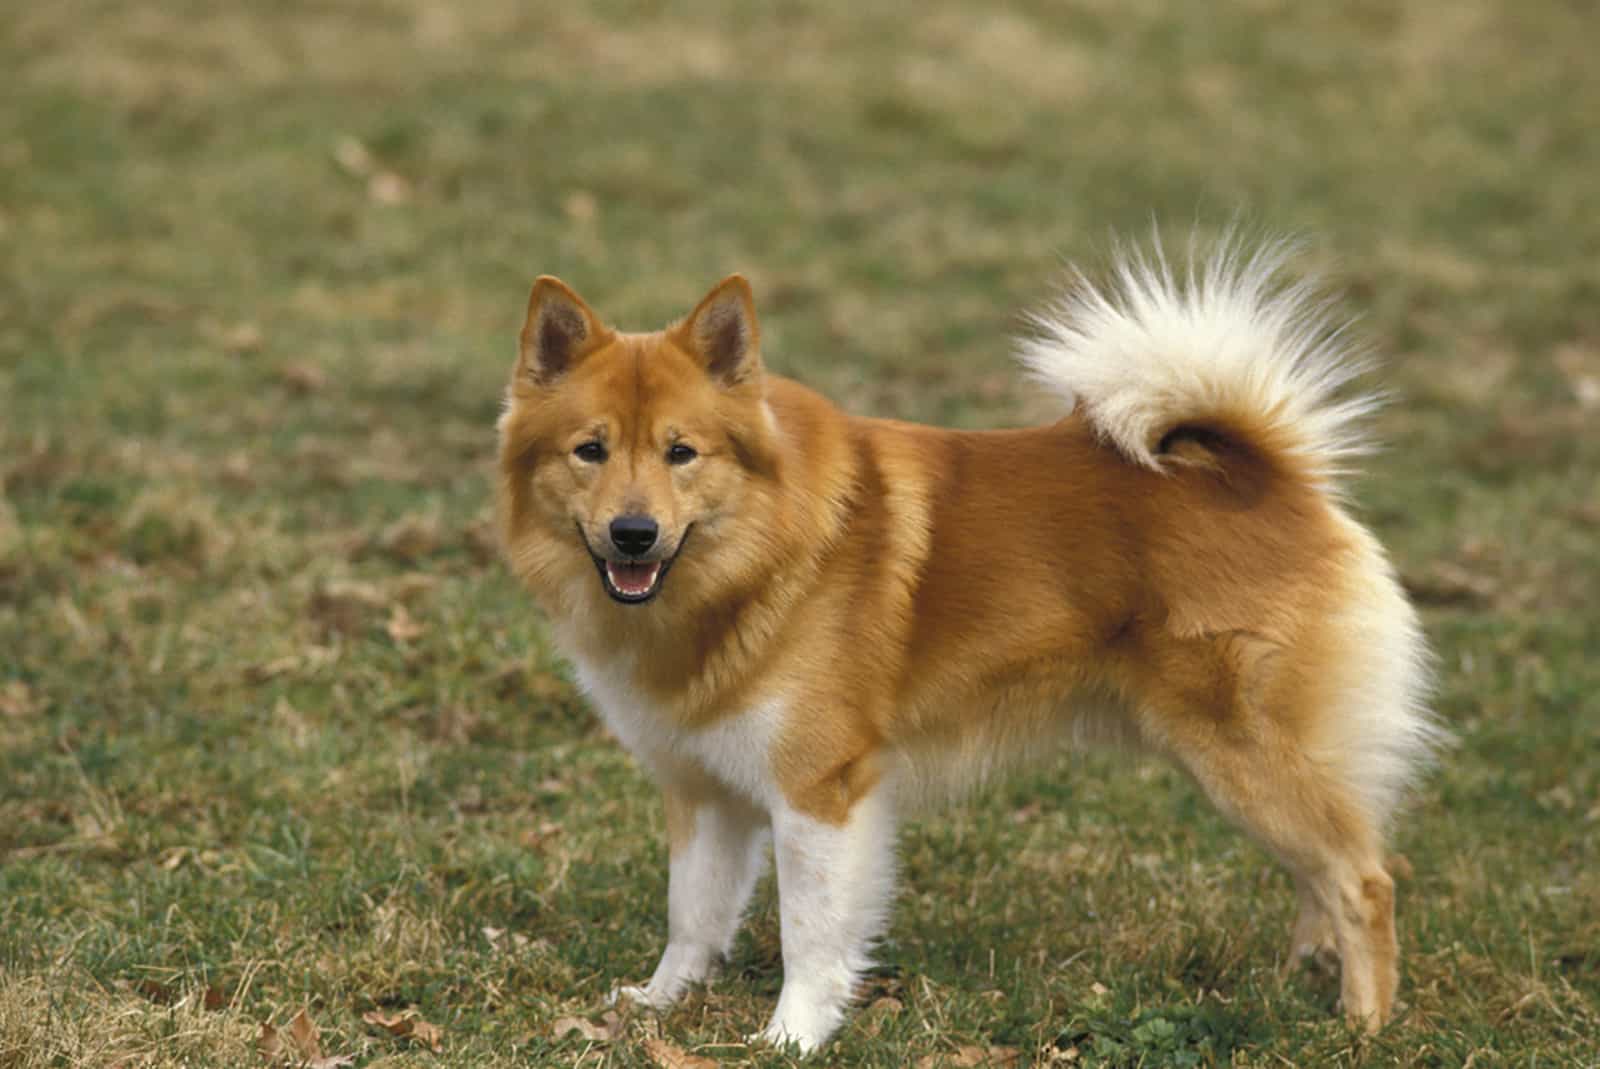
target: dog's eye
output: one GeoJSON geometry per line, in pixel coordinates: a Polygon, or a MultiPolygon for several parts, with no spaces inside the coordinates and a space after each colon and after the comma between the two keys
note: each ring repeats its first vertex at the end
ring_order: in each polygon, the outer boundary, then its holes
{"type": "Polygon", "coordinates": [[[581,443],[572,451],[579,459],[589,463],[600,463],[607,459],[607,452],[604,445],[600,441],[592,440],[581,443]]]}
{"type": "Polygon", "coordinates": [[[683,465],[695,459],[698,455],[697,451],[688,445],[681,443],[675,443],[669,449],[667,455],[668,463],[675,465],[683,465]]]}

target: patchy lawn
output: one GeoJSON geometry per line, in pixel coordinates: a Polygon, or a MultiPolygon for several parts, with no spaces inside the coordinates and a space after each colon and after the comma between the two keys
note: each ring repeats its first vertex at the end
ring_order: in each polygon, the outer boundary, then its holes
{"type": "Polygon", "coordinates": [[[533,610],[496,561],[485,510],[493,421],[531,277],[557,272],[624,326],[658,326],[732,269],[756,282],[770,361],[862,411],[982,427],[1042,416],[1007,358],[1017,310],[1045,296],[1064,256],[1094,265],[1114,233],[1249,224],[1301,234],[1386,362],[1382,453],[1355,492],[1421,602],[1440,657],[1440,708],[1461,738],[1399,829],[1403,1010],[1382,1036],[1360,1041],[1336,1020],[1331,976],[1279,975],[1293,909],[1289,882],[1162,765],[1068,756],[905,830],[903,894],[865,1008],[830,1051],[829,1065],[1018,1064],[1579,1065],[1600,1055],[1600,244],[1600,91],[1592,14],[1577,4],[1427,0],[1409,5],[895,4],[525,4],[509,0],[135,5],[73,0],[17,6],[0,40],[0,900],[0,1067],[284,1064],[349,1056],[356,1065],[670,1065],[680,1052],[731,1064],[785,1063],[738,1040],[764,1022],[782,979],[773,895],[765,888],[723,981],[666,1017],[601,1018],[611,984],[648,975],[665,934],[665,851],[654,793],[577,697],[533,610]]]}

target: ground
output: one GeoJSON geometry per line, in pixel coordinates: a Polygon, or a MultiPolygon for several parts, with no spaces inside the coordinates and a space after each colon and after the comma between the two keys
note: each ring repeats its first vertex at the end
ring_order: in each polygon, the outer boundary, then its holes
{"type": "Polygon", "coordinates": [[[1403,975],[1398,1021],[1369,1041],[1340,1024],[1326,973],[1281,973],[1294,897],[1286,878],[1159,763],[1066,755],[905,830],[903,891],[867,999],[828,1064],[1167,1064],[1576,1065],[1600,1056],[1600,382],[1600,88],[1592,13],[1583,4],[1429,0],[1411,4],[887,3],[524,4],[515,0],[129,4],[76,0],[17,7],[0,37],[0,1007],[0,1066],[262,1066],[319,1051],[363,1065],[670,1065],[678,1056],[768,1066],[787,1059],[739,1043],[770,1011],[781,977],[774,898],[765,886],[723,981],[666,1017],[601,1018],[610,985],[647,976],[664,935],[665,851],[656,796],[576,695],[536,613],[496,560],[487,511],[492,429],[528,283],[542,271],[562,275],[619,326],[659,326],[733,269],[756,285],[769,361],[863,412],[981,427],[1048,417],[1008,358],[1018,311],[1047,297],[1064,260],[1102,264],[1114,234],[1216,232],[1231,223],[1308,238],[1301,264],[1328,276],[1392,396],[1354,506],[1392,548],[1438,653],[1438,709],[1460,738],[1396,827],[1403,975]]]}

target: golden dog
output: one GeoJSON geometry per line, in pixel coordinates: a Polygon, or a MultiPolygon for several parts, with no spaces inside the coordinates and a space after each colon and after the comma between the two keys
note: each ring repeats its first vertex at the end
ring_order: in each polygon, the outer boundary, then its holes
{"type": "Polygon", "coordinates": [[[1336,478],[1362,442],[1355,429],[1370,401],[1337,397],[1355,366],[1307,287],[1283,281],[1281,248],[1246,255],[1231,246],[1176,273],[1159,253],[1124,257],[1104,287],[1080,281],[1035,321],[1020,357],[1036,381],[1066,402],[1066,418],[1034,429],[967,432],[851,416],[801,384],[763,372],[752,289],[737,275],[724,280],[681,322],[657,334],[614,331],[562,282],[543,276],[534,285],[500,430],[498,498],[504,547],[603,718],[664,791],[671,858],[668,945],[649,983],[616,992],[657,1008],[674,1002],[727,952],[770,850],[776,857],[785,981],[764,1039],[812,1051],[839,1028],[892,899],[896,803],[985,777],[990,770],[1058,738],[1124,743],[1169,755],[1228,817],[1263,844],[1293,874],[1301,903],[1292,952],[1337,951],[1345,1015],[1369,1030],[1388,1019],[1398,981],[1392,881],[1385,869],[1384,825],[1441,734],[1426,710],[1427,653],[1414,616],[1377,541],[1341,507],[1336,478]]]}

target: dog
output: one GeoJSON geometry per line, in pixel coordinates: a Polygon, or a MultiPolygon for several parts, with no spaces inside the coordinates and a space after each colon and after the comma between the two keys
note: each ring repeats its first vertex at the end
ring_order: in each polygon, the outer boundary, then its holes
{"type": "Polygon", "coordinates": [[[1215,805],[1287,867],[1299,894],[1291,955],[1338,954],[1342,1010],[1352,1025],[1374,1032],[1391,1016],[1398,976],[1392,883],[1383,844],[1390,817],[1444,734],[1428,709],[1429,655],[1416,618],[1379,543],[1346,510],[1339,482],[1367,444],[1361,428],[1374,400],[1347,388],[1362,368],[1313,286],[1288,276],[1289,249],[1228,242],[1175,268],[1161,250],[1121,252],[1100,284],[1077,275],[1020,342],[1020,363],[1066,410],[1060,421],[1027,429],[960,431],[851,415],[799,383],[764,371],[753,291],[741,275],[725,278],[682,321],[654,334],[615,331],[563,282],[545,275],[533,285],[498,435],[498,524],[509,566],[536,598],[583,691],[663,793],[670,852],[667,947],[648,982],[612,994],[662,1009],[708,978],[729,948],[769,856],[775,857],[784,979],[773,1017],[756,1039],[813,1052],[839,1030],[892,902],[897,810],[919,798],[971,784],[1054,741],[1109,742],[1167,755],[1215,805]]]}

